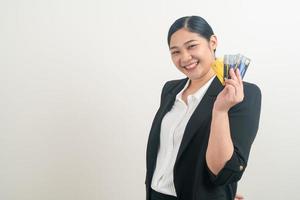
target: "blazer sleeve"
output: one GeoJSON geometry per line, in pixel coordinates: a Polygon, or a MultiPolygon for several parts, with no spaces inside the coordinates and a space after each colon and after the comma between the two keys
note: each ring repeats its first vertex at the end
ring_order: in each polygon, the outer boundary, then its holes
{"type": "Polygon", "coordinates": [[[211,182],[215,185],[224,185],[239,181],[241,178],[246,168],[251,146],[256,136],[258,130],[261,107],[261,93],[260,89],[256,85],[248,83],[244,83],[244,100],[240,103],[232,107],[228,112],[230,128],[231,136],[234,147],[234,151],[232,157],[226,162],[224,166],[221,170],[217,175],[213,174],[210,169],[206,165],[211,182]]]}

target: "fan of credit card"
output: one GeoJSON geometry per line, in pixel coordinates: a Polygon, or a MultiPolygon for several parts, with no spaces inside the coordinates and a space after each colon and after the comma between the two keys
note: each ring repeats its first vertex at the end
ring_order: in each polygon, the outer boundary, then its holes
{"type": "Polygon", "coordinates": [[[240,54],[235,54],[237,55],[225,55],[223,56],[225,57],[216,59],[212,66],[212,67],[216,74],[218,78],[222,84],[223,85],[225,84],[224,81],[225,78],[229,79],[230,78],[229,69],[231,68],[235,69],[234,70],[238,68],[240,72],[242,78],[243,78],[245,74],[250,63],[250,59],[240,54]]]}

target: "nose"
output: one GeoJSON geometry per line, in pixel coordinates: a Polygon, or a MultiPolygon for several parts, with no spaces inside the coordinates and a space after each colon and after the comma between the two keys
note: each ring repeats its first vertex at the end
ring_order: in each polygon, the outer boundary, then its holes
{"type": "Polygon", "coordinates": [[[188,51],[182,51],[181,60],[181,65],[184,65],[189,64],[190,60],[191,62],[192,57],[189,53],[188,51]]]}

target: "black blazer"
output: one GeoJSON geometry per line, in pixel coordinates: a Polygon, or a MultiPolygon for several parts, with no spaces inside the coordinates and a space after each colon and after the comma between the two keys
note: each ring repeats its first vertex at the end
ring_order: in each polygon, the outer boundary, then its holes
{"type": "MultiPolygon", "coordinates": [[[[205,156],[209,137],[213,104],[219,92],[224,88],[216,76],[192,115],[186,127],[177,156],[173,171],[174,179],[174,183],[178,199],[183,200],[233,200],[237,189],[237,183],[241,178],[243,173],[246,168],[251,146],[256,136],[259,124],[261,104],[261,90],[254,84],[244,82],[244,100],[231,108],[228,113],[229,117],[231,135],[234,146],[234,151],[233,155],[220,172],[216,176],[211,172],[207,166],[205,156]]],[[[150,200],[150,193],[151,183],[156,164],[157,155],[160,142],[160,129],[162,118],[173,106],[177,93],[183,89],[189,77],[183,79],[167,81],[164,86],[161,95],[160,106],[152,123],[147,145],[146,156],[146,166],[147,166],[145,183],[146,185],[146,199],[150,200]]]]}

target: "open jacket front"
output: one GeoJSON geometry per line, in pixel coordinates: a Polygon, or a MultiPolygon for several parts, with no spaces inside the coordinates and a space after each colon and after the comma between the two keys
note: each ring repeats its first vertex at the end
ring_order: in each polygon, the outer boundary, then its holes
{"type": "MultiPolygon", "coordinates": [[[[236,193],[237,187],[237,183],[241,178],[247,165],[247,162],[251,147],[256,135],[258,129],[259,123],[261,104],[261,93],[259,88],[255,85],[250,83],[244,82],[244,100],[230,109],[228,113],[230,126],[231,136],[234,146],[234,151],[233,155],[220,172],[216,176],[211,172],[207,166],[205,156],[209,137],[213,105],[217,96],[224,88],[216,76],[195,110],[190,119],[186,127],[177,156],[173,171],[174,183],[178,199],[183,200],[233,200],[236,193]]],[[[146,199],[150,200],[150,191],[151,183],[156,164],[157,155],[160,142],[160,129],[162,120],[164,116],[173,106],[177,93],[182,90],[188,78],[168,81],[164,86],[161,95],[160,106],[153,120],[148,140],[146,155],[147,169],[145,182],[146,186],[146,199]]]]}

